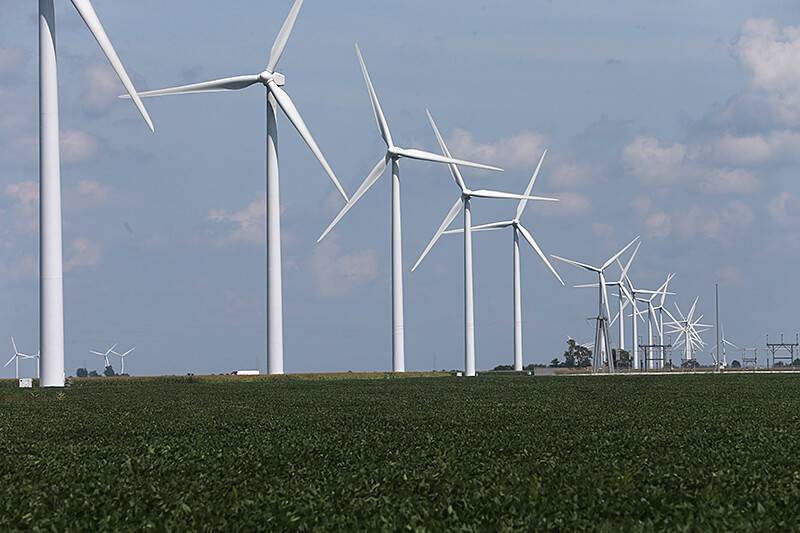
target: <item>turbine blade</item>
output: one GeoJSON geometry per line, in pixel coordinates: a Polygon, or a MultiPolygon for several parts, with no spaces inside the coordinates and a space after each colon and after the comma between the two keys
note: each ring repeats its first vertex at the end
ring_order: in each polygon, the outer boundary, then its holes
{"type": "MultiPolygon", "coordinates": [[[[527,187],[523,196],[528,196],[531,194],[532,190],[540,172],[544,161],[548,153],[548,149],[545,149],[542,155],[530,181],[527,187]]],[[[516,214],[516,218],[519,219],[525,211],[528,201],[528,200],[523,198],[520,202],[517,208],[516,214]]]]}
{"type": "Polygon", "coordinates": [[[15,354],[17,354],[19,353],[16,345],[14,337],[12,335],[11,340],[12,346],[15,354]]]}
{"type": "Polygon", "coordinates": [[[550,256],[555,259],[563,262],[575,266],[582,268],[591,272],[598,273],[600,272],[600,270],[590,265],[571,260],[555,255],[550,256]]]}
{"type": "Polygon", "coordinates": [[[430,241],[413,267],[412,272],[418,267],[439,239],[445,230],[451,225],[453,221],[458,215],[464,203],[462,198],[460,196],[444,219],[442,223],[430,241]]]}
{"type": "Polygon", "coordinates": [[[620,278],[620,282],[626,278],[629,270],[641,246],[641,242],[636,244],[637,245],[628,261],[625,266],[622,270],[622,273],[620,278]]]}
{"type": "Polygon", "coordinates": [[[563,286],[565,284],[563,280],[541,249],[529,231],[523,226],[520,223],[517,227],[525,239],[539,256],[548,268],[563,286]]]}
{"type": "Polygon", "coordinates": [[[135,88],[122,63],[104,29],[94,9],[90,0],[71,0],[75,8],[94,37],[124,86],[151,131],[154,131],[154,125],[135,88]]]}
{"type": "Polygon", "coordinates": [[[368,88],[369,95],[374,115],[376,121],[381,135],[388,148],[394,145],[387,121],[370,77],[359,46],[356,44],[355,46],[362,73],[368,88]]]}
{"type": "Polygon", "coordinates": [[[368,190],[380,177],[385,170],[388,164],[389,158],[386,156],[379,161],[348,202],[319,238],[317,242],[321,242],[327,235],[368,190]]]}
{"type": "Polygon", "coordinates": [[[121,357],[125,357],[127,356],[135,350],[136,350],[136,347],[134,347],[132,348],[124,353],[125,354],[121,354],[121,357]]]}
{"type": "Polygon", "coordinates": [[[17,356],[15,353],[4,366],[5,367],[9,366],[15,359],[17,356]]]}
{"type": "Polygon", "coordinates": [[[604,304],[606,312],[606,317],[609,318],[610,316],[610,309],[608,301],[608,294],[606,282],[604,274],[601,272],[599,273],[600,283],[602,289],[604,304]]]}
{"type": "MultiPolygon", "coordinates": [[[[429,110],[426,110],[428,118],[434,132],[443,154],[448,158],[452,156],[429,110]]],[[[459,169],[456,165],[449,165],[450,171],[457,185],[461,190],[462,192],[466,190],[466,185],[459,169]]]]}
{"type": "MultiPolygon", "coordinates": [[[[499,222],[474,226],[473,225],[472,232],[490,231],[502,229],[506,228],[512,225],[514,223],[511,221],[506,221],[502,222],[499,222]]],[[[464,232],[464,228],[460,228],[456,229],[450,230],[444,232],[445,235],[456,234],[460,234],[464,232]]]]}
{"type": "Polygon", "coordinates": [[[335,186],[346,202],[350,200],[342,186],[307,127],[299,112],[288,94],[274,82],[270,81],[268,84],[269,90],[308,146],[332,181],[335,186]]]}
{"type": "Polygon", "coordinates": [[[106,354],[91,350],[90,349],[90,353],[94,355],[100,356],[104,356],[106,354]]]}
{"type": "Polygon", "coordinates": [[[480,164],[458,159],[450,158],[440,155],[416,149],[407,149],[397,148],[396,153],[400,156],[412,159],[447,164],[452,164],[486,170],[504,172],[501,168],[480,164]]]}
{"type": "Polygon", "coordinates": [[[470,195],[474,197],[483,198],[506,199],[520,199],[526,202],[530,200],[537,201],[554,202],[558,202],[561,200],[553,198],[536,196],[528,196],[511,193],[500,192],[496,191],[484,190],[480,190],[470,191],[470,195]]]}
{"type": "MultiPolygon", "coordinates": [[[[227,91],[240,90],[251,86],[259,82],[259,75],[244,75],[213,80],[192,84],[143,92],[138,95],[143,98],[194,93],[209,93],[227,91]]],[[[121,95],[120,98],[126,99],[131,97],[128,95],[121,95]]]]}
{"type": "Polygon", "coordinates": [[[601,270],[605,270],[612,264],[634,244],[638,241],[640,237],[638,236],[634,239],[627,245],[615,255],[606,262],[601,268],[601,270]]]}
{"type": "Polygon", "coordinates": [[[273,73],[282,56],[296,21],[304,0],[296,0],[293,5],[282,27],[277,36],[272,48],[268,64],[266,70],[273,73]]]}

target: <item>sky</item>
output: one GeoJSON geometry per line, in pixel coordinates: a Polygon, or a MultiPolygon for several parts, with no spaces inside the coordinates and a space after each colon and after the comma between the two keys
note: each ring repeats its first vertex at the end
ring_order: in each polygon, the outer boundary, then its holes
{"type": "MultiPolygon", "coordinates": [[[[698,295],[700,312],[713,321],[714,283],[720,283],[722,319],[728,339],[743,347],[764,347],[766,334],[795,333],[800,230],[800,8],[790,0],[611,0],[406,1],[387,10],[379,2],[307,0],[280,66],[288,90],[347,191],[352,194],[383,151],[353,47],[359,42],[397,144],[434,151],[438,148],[424,113],[430,107],[455,156],[502,166],[505,174],[464,171],[469,186],[522,193],[542,150],[550,150],[534,193],[561,198],[558,205],[531,204],[522,219],[547,253],[598,264],[639,234],[644,244],[630,274],[637,285],[655,288],[673,271],[675,300],[685,311],[698,295]]],[[[265,114],[263,89],[146,100],[157,130],[151,134],[130,102],[115,98],[124,90],[69,2],[56,1],[60,69],[65,268],[66,369],[100,369],[103,361],[88,350],[138,346],[125,365],[132,374],[220,373],[265,366],[265,114]]],[[[315,241],[343,204],[326,175],[285,118],[279,116],[284,269],[285,364],[287,372],[387,370],[391,368],[390,183],[385,175],[321,245],[315,241]]],[[[98,14],[139,91],[262,71],[290,0],[219,2],[94,0],[98,14]]],[[[38,88],[36,3],[8,0],[0,3],[0,290],[0,339],[14,335],[22,351],[38,350],[38,88]]],[[[445,166],[403,161],[403,214],[406,314],[406,362],[408,370],[463,368],[463,243],[457,236],[443,239],[414,274],[409,271],[458,194],[445,166]]],[[[595,280],[569,265],[555,264],[568,286],[562,287],[529,248],[522,255],[525,362],[544,363],[563,353],[567,336],[590,342],[597,294],[570,286],[595,280]]],[[[475,296],[478,369],[513,363],[511,233],[475,235],[475,296]]],[[[487,200],[472,205],[475,224],[511,218],[516,203],[487,200]]],[[[13,376],[13,364],[0,373],[13,376]]]]}

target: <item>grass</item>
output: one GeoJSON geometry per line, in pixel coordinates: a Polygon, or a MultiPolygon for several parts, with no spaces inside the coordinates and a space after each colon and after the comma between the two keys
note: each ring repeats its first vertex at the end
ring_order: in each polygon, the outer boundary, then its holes
{"type": "Polygon", "coordinates": [[[504,531],[537,529],[626,531],[797,530],[796,503],[800,497],[799,437],[800,379],[795,376],[702,376],[583,379],[498,376],[466,379],[216,379],[80,380],[64,392],[0,389],[0,481],[5,489],[0,504],[0,530],[110,531],[114,530],[283,531],[287,530],[392,531],[504,531]]]}

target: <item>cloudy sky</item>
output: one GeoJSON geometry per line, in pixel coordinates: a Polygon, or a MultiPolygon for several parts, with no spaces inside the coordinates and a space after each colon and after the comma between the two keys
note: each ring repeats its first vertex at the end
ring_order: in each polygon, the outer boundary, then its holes
{"type": "MultiPolygon", "coordinates": [[[[637,284],[655,287],[669,271],[677,273],[674,288],[682,308],[700,295],[702,311],[711,320],[714,282],[721,283],[726,333],[739,346],[763,346],[766,333],[795,332],[796,266],[800,252],[800,9],[790,0],[613,0],[405,1],[387,10],[379,2],[307,0],[281,66],[289,90],[348,192],[354,191],[382,151],[352,44],[359,41],[398,144],[432,150],[436,145],[423,111],[430,106],[456,155],[506,167],[505,175],[464,172],[469,184],[521,193],[543,148],[551,149],[536,192],[562,198],[560,206],[531,205],[524,220],[547,252],[599,264],[638,234],[644,243],[632,273],[637,284]]],[[[68,1],[57,4],[62,115],[67,369],[102,366],[87,351],[112,344],[139,347],[126,366],[135,374],[219,372],[265,366],[264,93],[256,87],[236,94],[184,96],[146,102],[157,128],[151,135],[130,103],[115,98],[123,89],[68,1]]],[[[384,177],[321,246],[314,241],[342,205],[339,196],[287,121],[281,117],[286,371],[383,370],[390,367],[389,186],[384,177]]],[[[95,6],[139,90],[261,71],[290,0],[217,2],[95,0],[95,6]]],[[[0,3],[0,251],[0,339],[15,335],[23,350],[38,350],[37,33],[35,3],[7,0],[0,3]]],[[[443,240],[415,273],[406,275],[407,368],[411,369],[463,367],[463,271],[459,238],[443,240]]],[[[526,362],[545,362],[562,353],[566,335],[589,341],[595,293],[560,286],[529,249],[522,255],[526,362]]],[[[475,236],[476,318],[479,369],[512,362],[511,234],[475,236]]],[[[409,269],[454,200],[456,191],[446,169],[409,161],[403,165],[405,260],[409,269]]],[[[514,203],[475,202],[475,223],[510,217],[514,203]]],[[[569,285],[592,280],[569,266],[556,265],[569,285]]]]}

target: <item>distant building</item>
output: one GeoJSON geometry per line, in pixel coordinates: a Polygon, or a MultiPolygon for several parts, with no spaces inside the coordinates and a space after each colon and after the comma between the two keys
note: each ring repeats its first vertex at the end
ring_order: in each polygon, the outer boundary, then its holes
{"type": "Polygon", "coordinates": [[[260,371],[258,370],[240,370],[234,372],[234,375],[241,376],[256,376],[260,375],[260,371]]]}

